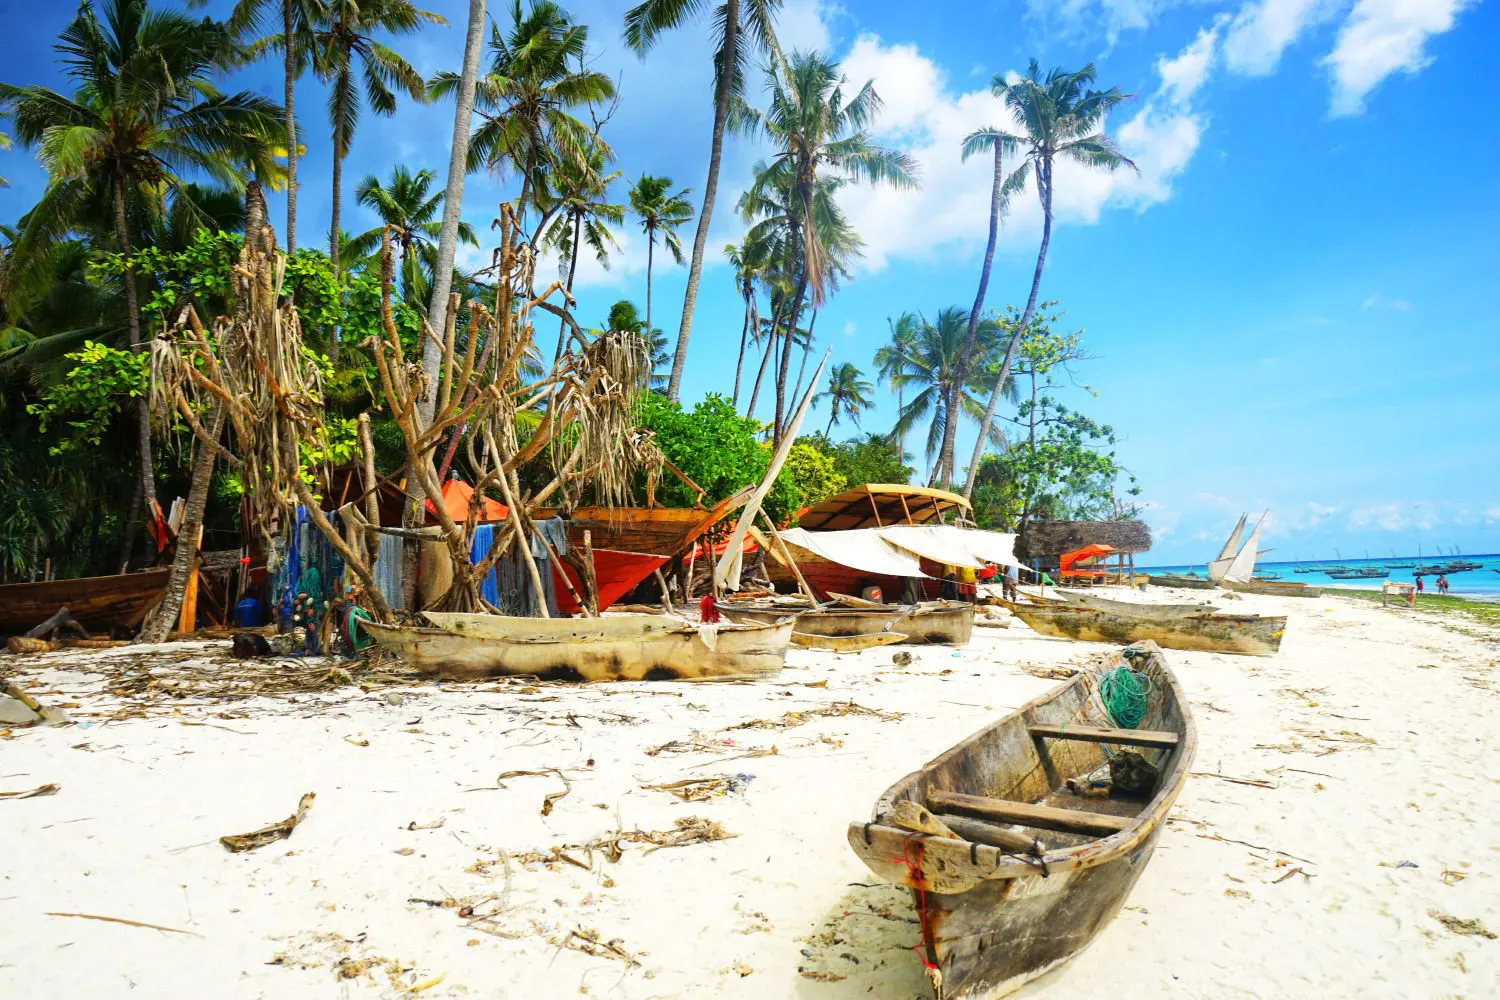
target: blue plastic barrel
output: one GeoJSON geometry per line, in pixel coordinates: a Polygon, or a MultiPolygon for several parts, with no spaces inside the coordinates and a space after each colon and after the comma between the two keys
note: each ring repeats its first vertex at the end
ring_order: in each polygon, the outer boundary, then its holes
{"type": "Polygon", "coordinates": [[[262,604],[257,598],[247,597],[238,602],[235,607],[234,618],[236,626],[243,628],[254,628],[265,624],[262,604]]]}

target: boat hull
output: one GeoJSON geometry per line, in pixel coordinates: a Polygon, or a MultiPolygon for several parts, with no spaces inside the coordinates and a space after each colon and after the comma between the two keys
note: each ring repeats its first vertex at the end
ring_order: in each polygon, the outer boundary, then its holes
{"type": "Polygon", "coordinates": [[[1072,605],[1032,605],[1007,603],[1006,607],[1039,634],[1067,639],[1125,644],[1147,641],[1172,649],[1257,655],[1273,655],[1278,651],[1285,631],[1286,617],[1204,614],[1189,616],[1153,616],[1149,606],[1142,606],[1143,614],[1128,614],[1072,605]]]}
{"type": "Polygon", "coordinates": [[[1154,586],[1210,590],[1217,589],[1217,584],[1206,579],[1168,574],[1150,574],[1148,578],[1149,583],[1154,586]]]}
{"type": "Polygon", "coordinates": [[[593,619],[524,619],[479,615],[429,615],[441,627],[425,628],[364,624],[379,645],[417,669],[448,679],[465,680],[505,675],[533,675],[548,679],[579,681],[700,680],[741,678],[776,673],[782,668],[793,629],[790,620],[769,625],[719,627],[707,633],[664,616],[627,616],[593,619]]]}
{"type": "Polygon", "coordinates": [[[0,635],[20,634],[34,627],[64,607],[85,627],[93,631],[106,631],[113,627],[133,628],[139,625],[152,605],[162,596],[170,575],[170,567],[108,576],[0,585],[0,635]]]}
{"type": "Polygon", "coordinates": [[[1322,589],[1295,582],[1280,583],[1276,582],[1251,582],[1241,583],[1224,580],[1219,585],[1234,592],[1273,596],[1316,598],[1322,596],[1322,589]]]}
{"type": "Polygon", "coordinates": [[[1146,800],[1084,799],[1059,792],[1059,778],[1085,773],[1107,761],[1102,743],[1037,737],[1030,727],[1044,724],[1059,732],[1092,724],[1102,669],[1088,670],[971,737],[889,788],[875,804],[871,823],[851,823],[847,836],[852,849],[877,876],[911,889],[919,917],[923,959],[941,974],[939,996],[948,1000],[983,1000],[1004,996],[1077,956],[1121,909],[1148,862],[1191,767],[1196,748],[1196,733],[1185,697],[1157,649],[1148,642],[1123,652],[1131,665],[1148,676],[1153,694],[1141,727],[1175,738],[1172,747],[1145,751],[1161,775],[1146,800]],[[1088,836],[1050,832],[1026,826],[1024,836],[1045,840],[1040,859],[952,836],[915,834],[888,819],[901,802],[934,803],[936,795],[955,792],[1018,803],[1067,801],[1070,815],[1101,814],[1119,819],[1113,834],[1088,836]]]}
{"type": "Polygon", "coordinates": [[[589,532],[591,547],[641,553],[659,553],[669,558],[680,553],[720,521],[746,502],[751,491],[746,488],[710,508],[676,508],[658,507],[640,508],[589,506],[575,508],[565,514],[560,509],[542,509],[533,514],[535,519],[553,516],[567,516],[569,546],[581,550],[585,532],[589,532]]]}
{"type": "Polygon", "coordinates": [[[720,603],[720,612],[732,621],[769,623],[795,615],[796,631],[804,635],[838,638],[863,636],[883,632],[900,633],[907,637],[902,642],[909,644],[943,644],[964,645],[970,641],[974,622],[974,606],[965,602],[935,602],[930,605],[909,606],[886,609],[840,608],[800,611],[782,608],[757,609],[720,603]]]}
{"type": "Polygon", "coordinates": [[[1058,591],[1058,598],[1067,605],[1075,605],[1113,613],[1134,614],[1145,614],[1166,618],[1190,617],[1213,613],[1218,610],[1215,606],[1204,604],[1183,604],[1165,605],[1133,603],[1102,598],[1087,594],[1058,591]]]}
{"type": "MultiPolygon", "coordinates": [[[[592,552],[594,560],[594,573],[598,586],[598,610],[602,612],[620,601],[667,560],[668,556],[637,552],[595,548],[592,552]]],[[[561,580],[563,573],[579,595],[584,593],[583,584],[577,571],[572,565],[564,563],[561,569],[554,561],[552,565],[555,599],[559,610],[570,615],[580,612],[581,608],[561,580]]]]}

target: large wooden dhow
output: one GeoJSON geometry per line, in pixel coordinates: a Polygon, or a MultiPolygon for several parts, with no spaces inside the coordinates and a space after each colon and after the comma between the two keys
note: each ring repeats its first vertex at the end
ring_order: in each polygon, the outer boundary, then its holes
{"type": "Polygon", "coordinates": [[[534,675],[547,679],[582,681],[627,680],[704,680],[738,678],[775,673],[782,668],[792,632],[791,619],[768,624],[697,626],[662,615],[616,615],[594,618],[542,619],[493,615],[426,612],[431,628],[362,623],[379,646],[419,670],[448,679],[473,679],[503,675],[534,675]]]}
{"type": "Polygon", "coordinates": [[[83,626],[93,631],[106,631],[112,628],[136,628],[141,624],[150,608],[164,594],[171,568],[159,568],[138,572],[105,576],[0,585],[0,636],[17,634],[33,628],[64,607],[83,626]]]}
{"type": "Polygon", "coordinates": [[[1067,639],[1125,644],[1147,641],[1172,649],[1257,655],[1273,655],[1278,651],[1284,634],[1287,620],[1284,616],[1266,616],[1206,613],[1192,614],[1156,614],[1150,605],[1131,605],[1132,610],[1105,610],[1081,605],[1033,604],[1006,602],[1005,606],[1039,634],[1067,639]]]}
{"type": "Polygon", "coordinates": [[[790,617],[795,618],[795,631],[801,635],[837,638],[865,636],[881,633],[899,633],[903,643],[966,645],[971,639],[974,620],[974,604],[958,601],[935,601],[903,606],[862,602],[860,607],[840,606],[814,608],[783,601],[761,602],[731,602],[718,603],[718,610],[731,621],[743,623],[770,623],[790,617]]]}
{"type": "Polygon", "coordinates": [[[1197,740],[1186,697],[1157,649],[1148,643],[1123,650],[1120,663],[1147,686],[1145,711],[1133,729],[1115,729],[1100,688],[1117,679],[1113,667],[1088,670],[970,737],[888,789],[876,803],[871,821],[851,823],[847,841],[874,874],[913,891],[921,937],[920,952],[940,1000],[985,1000],[1006,995],[1079,954],[1120,909],[1149,860],[1168,813],[1188,776],[1197,740]],[[1093,787],[1101,772],[1115,776],[1108,797],[1072,795],[1066,785],[1093,787]]]}

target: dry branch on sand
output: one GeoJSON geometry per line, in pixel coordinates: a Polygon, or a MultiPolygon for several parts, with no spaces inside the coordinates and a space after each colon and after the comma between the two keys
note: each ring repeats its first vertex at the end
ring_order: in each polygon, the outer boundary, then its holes
{"type": "Polygon", "coordinates": [[[728,727],[725,731],[748,729],[784,730],[800,726],[819,718],[848,716],[853,715],[874,717],[884,721],[898,721],[903,717],[901,712],[887,712],[862,706],[852,701],[838,702],[819,708],[802,711],[792,711],[775,720],[756,719],[728,727]]]}
{"type": "Polygon", "coordinates": [[[295,813],[283,820],[246,834],[228,835],[220,837],[220,843],[231,852],[242,852],[252,850],[289,837],[295,828],[302,822],[316,797],[315,793],[310,792],[304,794],[300,799],[295,813]]]}

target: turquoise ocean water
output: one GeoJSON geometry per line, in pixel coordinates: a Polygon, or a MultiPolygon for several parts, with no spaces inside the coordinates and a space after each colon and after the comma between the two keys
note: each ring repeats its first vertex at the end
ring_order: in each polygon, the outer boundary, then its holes
{"type": "MultiPolygon", "coordinates": [[[[1338,566],[1354,569],[1369,566],[1383,569],[1387,563],[1418,563],[1417,557],[1400,557],[1292,562],[1257,562],[1256,576],[1268,573],[1279,574],[1281,581],[1336,588],[1378,589],[1383,579],[1414,583],[1415,568],[1396,568],[1387,570],[1384,578],[1336,579],[1328,577],[1325,570],[1338,566]],[[1296,574],[1298,568],[1315,570],[1296,574]]],[[[1484,564],[1480,569],[1448,574],[1451,594],[1500,600],[1500,554],[1453,557],[1484,564]]],[[[1204,565],[1189,566],[1140,567],[1145,572],[1187,573],[1191,571],[1201,576],[1207,575],[1204,565]]],[[[1427,593],[1436,593],[1435,577],[1428,575],[1424,581],[1427,593]]],[[[1448,557],[1425,556],[1422,561],[1429,566],[1446,561],[1448,557]]]]}

